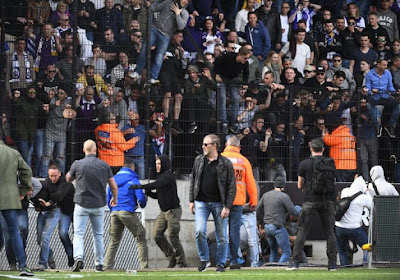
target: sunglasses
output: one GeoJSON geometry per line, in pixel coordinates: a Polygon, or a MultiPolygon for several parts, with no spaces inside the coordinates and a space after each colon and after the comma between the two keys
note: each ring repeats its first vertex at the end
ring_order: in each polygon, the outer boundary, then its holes
{"type": "Polygon", "coordinates": [[[315,75],[320,76],[322,76],[326,74],[324,73],[318,73],[315,75]]]}
{"type": "Polygon", "coordinates": [[[51,70],[47,72],[51,73],[55,73],[57,71],[55,70],[51,70]]]}
{"type": "Polygon", "coordinates": [[[386,42],[386,39],[377,39],[377,42],[386,42]]]}
{"type": "Polygon", "coordinates": [[[349,22],[348,25],[351,26],[355,26],[357,24],[354,22],[349,22]]]}
{"type": "Polygon", "coordinates": [[[210,145],[213,145],[213,143],[203,143],[202,146],[206,147],[210,145]]]}
{"type": "Polygon", "coordinates": [[[340,59],[335,59],[332,61],[336,62],[340,62],[342,60],[340,59]]]}
{"type": "Polygon", "coordinates": [[[310,70],[312,71],[306,70],[305,69],[304,73],[313,73],[317,71],[314,70],[310,70]]]}

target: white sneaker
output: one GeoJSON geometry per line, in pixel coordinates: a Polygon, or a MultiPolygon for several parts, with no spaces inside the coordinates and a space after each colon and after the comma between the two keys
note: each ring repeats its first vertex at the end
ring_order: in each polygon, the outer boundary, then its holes
{"type": "Polygon", "coordinates": [[[152,85],[156,85],[160,84],[160,81],[156,79],[151,79],[150,82],[152,85]]]}

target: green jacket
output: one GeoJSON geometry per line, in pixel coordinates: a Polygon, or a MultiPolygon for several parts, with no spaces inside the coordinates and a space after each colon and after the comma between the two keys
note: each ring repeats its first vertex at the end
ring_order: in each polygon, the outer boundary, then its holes
{"type": "Polygon", "coordinates": [[[33,142],[35,138],[37,130],[39,115],[39,111],[43,110],[43,102],[37,98],[33,99],[29,99],[28,97],[21,96],[15,101],[16,109],[16,132],[17,140],[22,141],[28,141],[33,142]]]}
{"type": "Polygon", "coordinates": [[[17,150],[11,148],[5,145],[3,141],[0,141],[0,206],[0,210],[21,209],[21,205],[20,196],[25,195],[31,188],[32,184],[31,180],[32,176],[32,172],[30,168],[17,150]],[[17,176],[19,177],[20,185],[17,184],[17,176]]]}

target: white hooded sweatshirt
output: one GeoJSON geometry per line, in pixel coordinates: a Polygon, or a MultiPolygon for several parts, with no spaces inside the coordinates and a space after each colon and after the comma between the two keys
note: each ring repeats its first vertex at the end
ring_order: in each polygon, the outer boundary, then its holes
{"type": "MultiPolygon", "coordinates": [[[[371,168],[370,173],[371,180],[374,182],[378,190],[379,194],[379,195],[392,196],[399,196],[399,194],[393,185],[389,183],[385,180],[384,172],[382,166],[378,165],[371,168]]],[[[372,183],[370,187],[369,185],[370,193],[373,197],[374,196],[376,195],[375,191],[372,185],[372,183]]]]}
{"type": "Polygon", "coordinates": [[[340,221],[336,221],[335,224],[338,227],[350,229],[353,229],[361,227],[363,208],[366,207],[371,210],[372,206],[372,197],[368,194],[366,194],[367,188],[365,181],[362,176],[357,177],[351,185],[351,186],[343,189],[341,193],[341,198],[349,197],[355,194],[360,191],[363,193],[361,194],[352,201],[347,211],[344,215],[340,221]]]}

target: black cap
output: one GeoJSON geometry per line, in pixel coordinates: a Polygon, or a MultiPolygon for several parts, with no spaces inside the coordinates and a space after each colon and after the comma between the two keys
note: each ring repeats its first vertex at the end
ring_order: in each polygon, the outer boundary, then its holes
{"type": "Polygon", "coordinates": [[[318,66],[317,69],[317,71],[315,72],[320,73],[325,73],[326,72],[324,67],[322,66],[318,66]]]}

